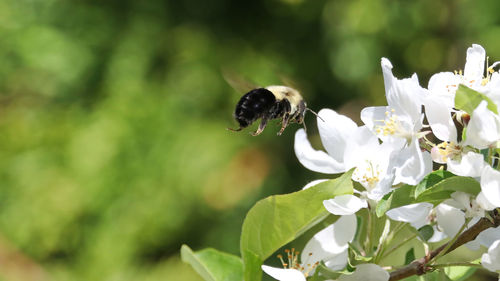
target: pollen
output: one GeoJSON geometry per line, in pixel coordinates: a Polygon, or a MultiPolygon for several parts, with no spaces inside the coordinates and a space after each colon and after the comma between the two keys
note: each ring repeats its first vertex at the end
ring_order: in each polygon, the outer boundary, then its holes
{"type": "Polygon", "coordinates": [[[452,159],[459,155],[461,155],[462,148],[460,145],[456,144],[453,142],[443,142],[435,146],[438,148],[438,152],[442,161],[446,162],[450,157],[452,159]]]}
{"type": "Polygon", "coordinates": [[[367,159],[364,164],[357,167],[353,174],[353,178],[367,188],[368,191],[376,187],[376,185],[381,181],[382,170],[379,165],[372,162],[367,159]]]}
{"type": "Polygon", "coordinates": [[[375,126],[375,131],[378,135],[387,136],[404,136],[406,135],[403,129],[399,120],[398,115],[395,114],[395,110],[391,109],[390,111],[386,111],[385,114],[386,117],[385,120],[377,120],[375,121],[384,124],[375,126]]]}
{"type": "Polygon", "coordinates": [[[299,254],[301,253],[293,248],[290,249],[284,249],[287,258],[287,262],[283,259],[283,255],[279,254],[278,253],[277,257],[281,262],[284,269],[295,269],[301,271],[305,277],[308,277],[312,270],[313,270],[319,265],[319,261],[312,263],[308,262],[313,255],[313,253],[308,253],[306,261],[302,263],[299,262],[299,254]]]}

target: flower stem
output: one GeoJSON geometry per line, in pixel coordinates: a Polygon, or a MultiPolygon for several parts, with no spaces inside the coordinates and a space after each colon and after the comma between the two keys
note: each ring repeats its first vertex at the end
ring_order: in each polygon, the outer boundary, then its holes
{"type": "Polygon", "coordinates": [[[369,207],[367,213],[368,213],[367,217],[368,221],[367,226],[367,231],[366,235],[367,239],[365,245],[365,252],[369,255],[371,254],[372,240],[373,229],[372,222],[373,221],[372,214],[372,213],[369,207]]]}

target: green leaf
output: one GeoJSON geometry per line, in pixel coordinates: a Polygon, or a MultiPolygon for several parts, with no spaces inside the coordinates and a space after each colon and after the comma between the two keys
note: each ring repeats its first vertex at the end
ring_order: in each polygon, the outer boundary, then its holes
{"type": "Polygon", "coordinates": [[[447,199],[451,193],[456,191],[460,191],[471,194],[476,195],[481,191],[480,183],[474,179],[470,177],[453,176],[444,179],[419,194],[417,198],[417,202],[430,202],[434,204],[439,203],[447,199]]]}
{"type": "Polygon", "coordinates": [[[327,279],[335,280],[340,276],[342,275],[342,272],[338,271],[334,271],[327,267],[322,263],[320,263],[316,268],[314,276],[308,281],[323,281],[327,279]]]}
{"type": "Polygon", "coordinates": [[[487,108],[494,113],[498,114],[497,106],[492,100],[485,95],[465,86],[460,84],[456,92],[455,97],[455,107],[464,111],[470,114],[474,111],[481,101],[485,100],[488,103],[487,108]]]}
{"type": "Polygon", "coordinates": [[[429,225],[425,225],[418,229],[418,234],[420,238],[424,241],[428,241],[434,234],[434,230],[432,226],[429,225]]]}
{"type": "Polygon", "coordinates": [[[415,260],[415,254],[413,246],[412,248],[407,251],[405,255],[405,263],[403,264],[407,265],[411,263],[411,262],[415,260]]]}
{"type": "Polygon", "coordinates": [[[261,271],[260,267],[263,261],[281,247],[290,242],[321,221],[330,214],[323,206],[323,201],[329,199],[333,198],[338,195],[349,194],[353,194],[353,188],[351,178],[353,169],[336,179],[323,182],[308,189],[284,195],[277,195],[266,198],[256,203],[255,205],[248,213],[243,224],[240,242],[240,247],[244,264],[244,274],[245,280],[249,280],[256,281],[261,280],[261,271]]]}
{"type": "Polygon", "coordinates": [[[411,204],[415,203],[414,192],[415,186],[405,185],[396,189],[390,193],[385,195],[378,203],[376,208],[376,212],[378,217],[382,217],[385,213],[387,211],[391,209],[411,204]]]}
{"type": "MultiPolygon", "coordinates": [[[[459,281],[468,280],[468,278],[474,274],[477,269],[476,267],[464,266],[451,266],[453,267],[448,267],[444,268],[444,271],[448,277],[450,279],[454,281],[459,281]]],[[[478,264],[479,264],[481,260],[480,258],[471,262],[471,263],[478,264]]]]}
{"type": "Polygon", "coordinates": [[[182,245],[181,250],[181,257],[183,261],[191,265],[198,274],[206,281],[234,281],[243,280],[243,265],[241,260],[239,257],[209,248],[200,251],[194,252],[186,245],[182,245]]]}
{"type": "Polygon", "coordinates": [[[358,247],[357,247],[353,244],[349,242],[349,249],[353,255],[354,256],[354,260],[359,261],[367,262],[372,260],[373,258],[373,256],[363,256],[363,254],[361,252],[358,247]]]}
{"type": "Polygon", "coordinates": [[[415,196],[417,199],[419,195],[423,192],[436,184],[444,179],[455,176],[454,174],[448,171],[442,170],[438,170],[431,173],[424,177],[424,179],[416,186],[415,191],[415,196]]]}

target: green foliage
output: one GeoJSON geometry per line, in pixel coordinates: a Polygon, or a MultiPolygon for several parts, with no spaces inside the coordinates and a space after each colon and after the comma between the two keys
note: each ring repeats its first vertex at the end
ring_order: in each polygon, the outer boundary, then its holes
{"type": "Polygon", "coordinates": [[[415,197],[419,197],[425,191],[444,179],[454,176],[454,174],[448,171],[444,170],[437,170],[425,176],[420,183],[417,184],[415,190],[415,197]]]}
{"type": "Polygon", "coordinates": [[[348,194],[352,194],[353,190],[351,178],[353,169],[338,178],[324,182],[304,190],[284,195],[275,195],[259,201],[248,213],[243,224],[240,245],[244,264],[245,274],[245,280],[260,280],[261,276],[260,266],[263,261],[282,246],[293,240],[328,216],[329,214],[323,206],[323,201],[329,199],[333,198],[338,195],[348,194]]]}
{"type": "Polygon", "coordinates": [[[376,209],[376,213],[378,217],[382,217],[385,213],[387,211],[391,209],[415,203],[414,194],[415,187],[408,185],[404,185],[385,195],[378,203],[376,209]]]}
{"type": "MultiPolygon", "coordinates": [[[[456,281],[460,281],[469,280],[469,276],[470,277],[475,273],[477,269],[476,267],[462,266],[454,266],[450,267],[446,267],[444,270],[445,273],[450,280],[456,281]]],[[[474,263],[479,263],[480,260],[478,260],[474,263]]]]}
{"type": "Polygon", "coordinates": [[[411,204],[423,202],[428,202],[436,205],[449,198],[452,193],[456,191],[460,191],[474,195],[477,195],[481,190],[480,185],[475,179],[468,177],[456,176],[447,171],[437,170],[428,175],[416,186],[405,185],[396,189],[382,198],[378,203],[376,209],[377,216],[382,217],[387,210],[411,204]]]}
{"type": "Polygon", "coordinates": [[[188,246],[184,245],[181,248],[181,256],[183,261],[189,263],[196,271],[201,276],[207,281],[243,281],[243,266],[241,258],[212,249],[205,249],[194,253],[188,246]]]}
{"type": "Polygon", "coordinates": [[[422,241],[428,241],[434,234],[434,230],[432,226],[428,225],[425,225],[423,226],[417,230],[418,235],[422,241]]]}
{"type": "Polygon", "coordinates": [[[415,261],[415,253],[414,248],[410,248],[406,253],[405,256],[405,260],[404,264],[406,265],[410,264],[414,259],[415,261]]]}
{"type": "Polygon", "coordinates": [[[492,100],[485,95],[467,87],[461,84],[460,84],[456,92],[455,99],[455,107],[464,111],[471,115],[478,105],[484,100],[488,102],[487,108],[494,113],[498,114],[497,106],[492,100]]]}
{"type": "MultiPolygon", "coordinates": [[[[37,1],[1,0],[0,7],[0,158],[0,225],[2,239],[37,268],[41,268],[50,280],[200,280],[193,271],[179,261],[178,250],[183,243],[202,248],[208,246],[238,254],[241,224],[247,211],[258,200],[269,195],[295,191],[317,175],[301,167],[293,154],[293,133],[299,126],[291,125],[280,138],[276,136],[277,127],[272,123],[260,137],[254,138],[243,132],[237,134],[224,130],[234,124],[231,116],[235,103],[243,93],[234,91],[223,79],[221,69],[227,69],[260,85],[279,84],[285,75],[299,85],[310,107],[315,111],[328,106],[355,117],[364,104],[385,104],[383,81],[378,59],[383,56],[391,58],[397,77],[408,77],[416,71],[423,86],[431,73],[463,68],[466,45],[457,42],[481,42],[492,58],[500,58],[499,28],[496,23],[500,3],[496,1],[434,1],[328,0],[312,1],[290,0],[239,2],[225,0],[208,2],[199,0],[99,1],[37,1]]],[[[21,260],[13,259],[0,273],[0,280],[10,280],[8,274],[14,267],[25,269],[21,260]]],[[[317,145],[315,121],[309,114],[306,121],[313,145],[317,145]]],[[[30,280],[22,274],[20,280],[30,280]]]]}
{"type": "Polygon", "coordinates": [[[453,177],[445,178],[441,181],[431,186],[421,193],[416,198],[418,202],[429,202],[435,204],[437,204],[448,198],[453,192],[460,191],[474,195],[477,195],[481,190],[480,184],[474,178],[466,177],[455,176],[453,177]]]}

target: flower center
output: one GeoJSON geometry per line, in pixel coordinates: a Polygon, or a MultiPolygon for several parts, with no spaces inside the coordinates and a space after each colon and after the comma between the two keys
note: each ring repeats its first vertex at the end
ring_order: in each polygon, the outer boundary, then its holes
{"type": "Polygon", "coordinates": [[[477,217],[483,217],[485,214],[485,212],[483,208],[479,205],[475,199],[471,199],[470,202],[469,206],[466,206],[465,215],[465,216],[470,218],[477,217]]]}
{"type": "Polygon", "coordinates": [[[386,111],[385,114],[386,118],[383,120],[376,120],[376,122],[380,122],[384,124],[375,126],[375,130],[376,134],[386,136],[390,136],[401,137],[407,139],[411,138],[411,134],[404,128],[400,119],[395,113],[394,109],[389,110],[391,111],[386,111]]]}
{"type": "Polygon", "coordinates": [[[490,66],[488,66],[489,62],[489,57],[487,57],[486,60],[487,60],[486,63],[487,67],[486,72],[486,77],[483,78],[481,82],[481,85],[484,86],[488,83],[490,82],[492,74],[494,73],[494,68],[499,64],[500,64],[498,61],[494,63],[490,66]]]}
{"type": "Polygon", "coordinates": [[[353,173],[353,179],[359,182],[369,191],[376,187],[376,186],[380,180],[380,175],[382,174],[382,170],[378,164],[373,162],[369,160],[365,160],[365,162],[357,167],[353,173]]]}
{"type": "Polygon", "coordinates": [[[431,151],[431,155],[434,161],[438,163],[446,163],[448,159],[454,159],[458,158],[461,154],[462,152],[462,148],[460,145],[456,144],[453,142],[443,142],[439,144],[434,146],[431,151]]]}
{"type": "Polygon", "coordinates": [[[281,262],[284,269],[293,269],[301,271],[304,275],[306,278],[311,272],[311,271],[319,265],[319,261],[316,262],[312,264],[306,262],[310,259],[309,258],[314,254],[310,253],[308,255],[308,259],[306,259],[302,265],[298,260],[300,252],[295,250],[293,247],[291,250],[287,249],[284,250],[286,254],[287,258],[287,262],[284,261],[283,255],[279,254],[277,256],[278,258],[281,262]]]}

